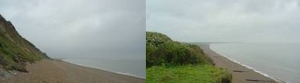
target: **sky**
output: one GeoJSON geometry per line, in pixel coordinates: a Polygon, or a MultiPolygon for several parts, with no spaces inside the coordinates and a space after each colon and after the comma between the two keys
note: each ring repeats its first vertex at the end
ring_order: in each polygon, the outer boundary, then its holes
{"type": "Polygon", "coordinates": [[[145,31],[146,21],[145,1],[143,0],[73,0],[0,0],[0,14],[7,20],[11,21],[19,33],[25,38],[34,44],[34,45],[53,58],[87,58],[86,55],[90,58],[120,59],[145,59],[145,31]]]}
{"type": "Polygon", "coordinates": [[[146,0],[146,30],[158,32],[166,34],[174,40],[178,41],[191,42],[272,42],[295,43],[300,43],[300,0],[146,0]]]}

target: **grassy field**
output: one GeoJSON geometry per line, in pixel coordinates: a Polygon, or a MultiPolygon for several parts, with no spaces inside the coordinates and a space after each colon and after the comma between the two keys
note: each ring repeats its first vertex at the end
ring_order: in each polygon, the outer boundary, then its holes
{"type": "Polygon", "coordinates": [[[225,83],[221,81],[225,81],[227,78],[231,79],[231,74],[226,71],[225,70],[216,68],[210,65],[200,64],[198,65],[187,65],[170,67],[162,66],[154,66],[150,68],[147,68],[146,72],[148,73],[146,75],[147,79],[147,83],[225,83]]]}

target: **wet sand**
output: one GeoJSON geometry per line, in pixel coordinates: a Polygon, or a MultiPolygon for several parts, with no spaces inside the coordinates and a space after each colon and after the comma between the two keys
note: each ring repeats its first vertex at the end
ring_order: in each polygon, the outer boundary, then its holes
{"type": "Polygon", "coordinates": [[[20,72],[10,77],[0,79],[0,83],[146,83],[145,79],[141,78],[138,78],[130,76],[119,74],[114,73],[98,69],[85,67],[77,65],[62,61],[58,60],[42,60],[42,61],[35,62],[37,63],[27,65],[26,67],[29,71],[29,73],[22,73],[20,72]]]}
{"type": "Polygon", "coordinates": [[[259,73],[258,73],[251,69],[245,67],[226,58],[218,54],[212,50],[210,49],[209,44],[204,44],[206,45],[200,45],[200,46],[203,50],[205,54],[206,54],[213,59],[214,62],[216,67],[221,67],[219,68],[228,69],[226,70],[231,71],[233,77],[232,82],[233,83],[284,83],[277,80],[275,82],[275,80],[265,76],[259,73]]]}

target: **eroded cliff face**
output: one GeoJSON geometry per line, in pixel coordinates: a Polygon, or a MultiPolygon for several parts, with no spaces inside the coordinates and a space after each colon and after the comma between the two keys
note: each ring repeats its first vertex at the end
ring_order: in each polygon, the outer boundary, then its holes
{"type": "Polygon", "coordinates": [[[5,18],[0,15],[0,69],[11,70],[16,70],[26,72],[28,71],[25,68],[26,63],[32,63],[38,60],[40,60],[44,58],[48,58],[46,54],[42,52],[31,43],[24,38],[18,33],[13,25],[10,21],[5,20],[5,18]]]}

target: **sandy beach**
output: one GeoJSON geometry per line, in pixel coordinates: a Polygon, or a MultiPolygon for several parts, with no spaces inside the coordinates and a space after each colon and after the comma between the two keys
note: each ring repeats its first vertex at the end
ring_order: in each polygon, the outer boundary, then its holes
{"type": "Polygon", "coordinates": [[[215,64],[215,66],[226,69],[232,72],[233,80],[232,78],[232,83],[282,83],[274,80],[259,73],[258,73],[251,69],[249,69],[243,66],[228,59],[218,54],[217,53],[210,49],[209,44],[205,44],[207,45],[200,45],[200,46],[203,50],[205,54],[209,55],[213,60],[215,64]]]}
{"type": "Polygon", "coordinates": [[[98,69],[90,68],[77,65],[62,61],[58,60],[43,60],[36,62],[37,63],[27,65],[26,68],[28,69],[29,73],[17,73],[17,74],[10,77],[0,79],[0,83],[145,83],[145,79],[124,75],[114,73],[98,69]]]}

